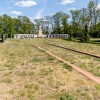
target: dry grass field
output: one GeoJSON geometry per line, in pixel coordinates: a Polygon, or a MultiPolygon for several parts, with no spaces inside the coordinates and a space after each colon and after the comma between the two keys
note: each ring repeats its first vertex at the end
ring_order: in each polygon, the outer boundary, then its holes
{"type": "MultiPolygon", "coordinates": [[[[85,52],[93,54],[100,56],[100,43],[97,44],[93,43],[95,44],[87,43],[83,43],[79,42],[69,41],[61,39],[55,39],[51,40],[53,39],[49,39],[45,41],[47,42],[61,46],[67,47],[73,49],[85,52]]],[[[99,38],[98,42],[100,40],[99,38]]]]}
{"type": "MultiPolygon", "coordinates": [[[[66,99],[62,99],[60,98],[65,96],[61,94],[68,94],[70,98],[71,97],[75,98],[73,99],[68,99],[71,100],[99,100],[100,98],[100,85],[95,82],[91,80],[90,80],[73,69],[69,71],[69,70],[64,67],[68,66],[66,65],[60,61],[52,57],[45,52],[33,46],[32,43],[38,44],[39,45],[49,51],[56,54],[73,63],[77,65],[78,63],[83,65],[82,61],[86,62],[91,63],[92,60],[96,60],[93,63],[93,70],[95,70],[95,67],[99,65],[100,65],[98,62],[100,61],[99,58],[97,61],[97,59],[82,55],[72,53],[72,52],[61,50],[61,49],[50,46],[43,43],[43,42],[48,39],[28,39],[18,40],[10,39],[5,44],[0,47],[0,100],[68,100],[66,99]],[[80,58],[80,63],[79,61],[80,58]]],[[[54,40],[49,40],[52,41],[54,40]]]]}
{"type": "MultiPolygon", "coordinates": [[[[57,55],[73,64],[87,71],[88,71],[97,76],[100,77],[100,59],[98,58],[93,57],[86,55],[71,51],[62,49],[62,48],[55,47],[47,44],[43,44],[45,45],[42,45],[42,47],[57,55]]],[[[51,44],[55,43],[54,44],[67,47],[77,50],[85,51],[86,52],[95,54],[100,55],[100,45],[95,44],[83,43],[72,42],[59,39],[46,39],[45,41],[49,43],[53,43],[51,44]],[[82,46],[82,50],[81,48],[82,46]]]]}

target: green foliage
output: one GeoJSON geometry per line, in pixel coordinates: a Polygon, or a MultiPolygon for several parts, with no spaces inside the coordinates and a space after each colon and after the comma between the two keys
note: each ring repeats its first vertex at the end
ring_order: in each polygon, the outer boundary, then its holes
{"type": "Polygon", "coordinates": [[[66,93],[65,93],[61,95],[60,100],[76,100],[78,99],[74,96],[70,94],[66,93]]]}
{"type": "Polygon", "coordinates": [[[18,33],[16,34],[30,34],[34,33],[34,24],[29,20],[30,19],[25,16],[18,16],[18,18],[12,18],[6,14],[5,14],[1,16],[0,17],[0,34],[3,34],[1,33],[9,35],[7,36],[12,38],[14,35],[14,34],[18,33]]]}
{"type": "Polygon", "coordinates": [[[69,35],[68,40],[70,40],[70,42],[73,38],[73,33],[72,26],[69,27],[69,32],[68,33],[69,35]]]}
{"type": "Polygon", "coordinates": [[[85,24],[85,27],[82,39],[83,42],[88,42],[90,40],[90,36],[88,30],[88,26],[89,25],[85,24]]]}
{"type": "Polygon", "coordinates": [[[97,9],[98,4],[98,0],[90,0],[89,4],[86,6],[89,8],[84,8],[77,10],[70,10],[71,14],[71,19],[72,19],[68,24],[68,21],[69,15],[63,12],[57,12],[52,16],[46,16],[45,19],[41,18],[40,19],[36,19],[34,20],[35,24],[31,22],[29,18],[25,16],[18,16],[18,18],[12,18],[6,14],[0,16],[0,34],[7,34],[7,36],[12,38],[14,35],[15,34],[37,34],[39,29],[40,24],[42,26],[43,34],[50,34],[48,33],[55,34],[69,34],[69,38],[67,39],[72,40],[73,38],[73,34],[76,37],[82,37],[81,41],[82,40],[84,42],[88,42],[90,39],[89,32],[93,36],[91,37],[100,37],[100,9],[97,9]],[[85,23],[88,22],[89,24],[89,28],[86,29],[84,31],[84,25],[86,27],[85,23]],[[90,31],[87,33],[87,29],[90,31]],[[69,29],[70,24],[71,26],[69,29]],[[83,37],[82,34],[82,32],[83,33],[83,37]]]}
{"type": "Polygon", "coordinates": [[[74,70],[73,69],[72,67],[66,64],[62,64],[64,65],[62,66],[70,71],[74,70]]]}
{"type": "Polygon", "coordinates": [[[58,12],[52,16],[54,22],[53,33],[55,34],[59,34],[66,33],[67,32],[66,27],[67,29],[67,20],[69,17],[70,16],[65,13],[61,12],[58,12]],[[62,31],[62,27],[61,26],[63,23],[63,33],[62,31]]]}

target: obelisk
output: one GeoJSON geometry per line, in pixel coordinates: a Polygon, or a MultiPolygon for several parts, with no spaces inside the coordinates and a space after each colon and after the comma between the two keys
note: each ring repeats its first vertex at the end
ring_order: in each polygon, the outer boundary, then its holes
{"type": "Polygon", "coordinates": [[[39,32],[38,37],[43,37],[42,29],[40,25],[39,27],[39,32]]]}

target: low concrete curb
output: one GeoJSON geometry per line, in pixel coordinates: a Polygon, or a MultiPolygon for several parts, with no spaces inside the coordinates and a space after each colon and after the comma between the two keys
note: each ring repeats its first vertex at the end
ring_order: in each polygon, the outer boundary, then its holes
{"type": "Polygon", "coordinates": [[[74,65],[63,59],[53,54],[48,51],[47,51],[39,46],[35,44],[32,43],[33,45],[40,49],[44,51],[50,55],[65,63],[70,66],[71,66],[77,71],[90,79],[100,84],[100,78],[95,76],[88,72],[83,70],[80,68],[74,65]]]}
{"type": "Polygon", "coordinates": [[[65,49],[76,52],[87,55],[98,58],[100,58],[100,56],[88,53],[76,50],[65,47],[60,46],[53,44],[45,42],[43,43],[47,44],[61,48],[65,49]]]}

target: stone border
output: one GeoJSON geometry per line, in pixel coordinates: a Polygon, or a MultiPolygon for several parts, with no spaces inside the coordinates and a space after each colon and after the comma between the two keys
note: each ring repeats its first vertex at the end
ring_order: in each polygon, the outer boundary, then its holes
{"type": "Polygon", "coordinates": [[[63,59],[53,54],[48,51],[47,51],[39,46],[35,44],[32,43],[33,45],[40,49],[44,51],[50,55],[65,63],[68,65],[73,67],[73,69],[74,69],[85,76],[94,81],[100,84],[100,78],[95,76],[88,72],[83,70],[80,68],[74,65],[63,59]]]}
{"type": "Polygon", "coordinates": [[[47,44],[61,48],[65,49],[76,52],[80,53],[94,57],[99,58],[100,58],[100,56],[88,53],[76,50],[65,47],[60,46],[53,44],[45,42],[43,43],[47,44]]]}

